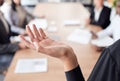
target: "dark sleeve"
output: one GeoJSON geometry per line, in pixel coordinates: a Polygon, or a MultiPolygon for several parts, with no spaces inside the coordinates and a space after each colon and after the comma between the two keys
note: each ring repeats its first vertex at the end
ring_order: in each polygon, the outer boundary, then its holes
{"type": "Polygon", "coordinates": [[[91,19],[90,23],[91,25],[94,19],[94,7],[92,7],[90,13],[90,21],[91,19]]]}
{"type": "Polygon", "coordinates": [[[120,62],[120,40],[111,46],[105,49],[102,53],[95,66],[91,74],[90,75],[89,79],[87,80],[90,81],[120,81],[120,66],[119,68],[120,62]]]}
{"type": "Polygon", "coordinates": [[[70,71],[66,72],[65,72],[67,80],[68,81],[85,81],[80,68],[79,66],[74,69],[70,71]]]}
{"type": "Polygon", "coordinates": [[[99,26],[100,26],[104,29],[109,26],[110,22],[111,9],[105,6],[104,7],[101,13],[99,21],[97,22],[99,26]]]}
{"type": "Polygon", "coordinates": [[[18,43],[10,43],[6,44],[0,44],[0,54],[4,54],[5,53],[6,54],[11,53],[15,53],[19,48],[18,43]]]}

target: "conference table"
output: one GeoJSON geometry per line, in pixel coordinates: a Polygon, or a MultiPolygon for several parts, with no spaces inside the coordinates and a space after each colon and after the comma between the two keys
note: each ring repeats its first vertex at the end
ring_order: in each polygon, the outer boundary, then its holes
{"type": "MultiPolygon", "coordinates": [[[[88,16],[89,18],[89,13],[87,9],[85,9],[81,3],[38,3],[35,8],[33,12],[34,15],[39,16],[44,15],[48,22],[48,27],[54,24],[58,29],[56,32],[48,32],[45,30],[46,32],[49,36],[54,38],[60,41],[64,42],[69,45],[73,48],[76,55],[84,76],[86,80],[87,80],[94,66],[97,61],[98,57],[100,56],[100,52],[96,51],[96,50],[95,46],[91,45],[90,43],[88,44],[83,44],[67,41],[66,39],[73,31],[74,30],[80,27],[79,25],[73,26],[67,26],[63,25],[63,21],[66,20],[81,20],[79,21],[83,24],[80,25],[84,25],[85,20],[88,16]]],[[[6,76],[4,81],[66,81],[64,70],[62,62],[58,59],[48,56],[44,54],[39,53],[34,50],[28,49],[23,49],[25,50],[20,50],[16,52],[12,62],[8,70],[8,72],[6,76]],[[47,58],[48,60],[48,70],[47,72],[29,73],[15,73],[15,68],[18,60],[21,59],[33,59],[36,58],[47,58]]],[[[100,28],[92,25],[88,25],[87,28],[94,31],[95,32],[97,32],[101,30],[100,28]]]]}

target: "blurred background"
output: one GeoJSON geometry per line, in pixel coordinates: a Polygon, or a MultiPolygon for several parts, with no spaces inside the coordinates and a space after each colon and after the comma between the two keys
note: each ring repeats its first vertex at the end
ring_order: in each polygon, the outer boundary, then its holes
{"type": "MultiPolygon", "coordinates": [[[[91,12],[94,5],[94,0],[21,0],[21,4],[25,9],[27,11],[32,14],[35,14],[32,12],[36,12],[37,11],[36,17],[35,17],[36,19],[39,15],[42,16],[42,15],[47,17],[43,18],[45,17],[42,18],[41,16],[41,19],[45,20],[45,23],[47,19],[49,21],[46,23],[50,25],[48,25],[49,29],[50,27],[52,28],[53,26],[53,30],[58,27],[58,29],[60,29],[56,35],[56,30],[55,33],[52,33],[55,39],[61,40],[65,41],[66,37],[61,34],[61,30],[63,32],[62,30],[68,31],[71,30],[71,31],[67,33],[69,34],[74,30],[72,29],[76,29],[77,28],[73,28],[70,26],[70,30],[67,26],[65,29],[61,27],[63,26],[64,28],[63,23],[64,19],[65,20],[67,21],[68,19],[73,21],[72,23],[79,24],[81,22],[83,16],[87,17],[90,13],[87,12],[91,12]],[[46,11],[44,14],[44,11],[45,7],[40,3],[57,3],[57,4],[62,3],[79,3],[77,4],[72,4],[72,7],[71,5],[69,9],[68,7],[68,12],[64,13],[65,12],[67,8],[66,4],[63,4],[64,6],[59,8],[58,6],[58,8],[59,12],[55,11],[52,12],[52,10],[49,11],[49,8],[48,11],[47,12],[47,8],[45,11],[46,11]],[[83,11],[88,14],[87,15],[83,13],[80,13],[82,12],[78,9],[84,10],[83,11]],[[62,15],[58,13],[62,12],[62,9],[61,8],[63,8],[63,11],[62,15]],[[59,18],[59,16],[64,16],[62,21],[62,17],[59,18]],[[75,18],[78,22],[74,21],[75,20],[75,18]],[[40,10],[39,8],[42,6],[42,7],[40,10]],[[82,8],[77,8],[77,7],[81,7],[82,8]],[[55,36],[58,34],[58,37],[55,36]],[[76,9],[72,8],[75,7],[76,9]],[[65,10],[64,7],[66,8],[65,10]],[[81,5],[82,3],[82,7],[81,5]],[[37,5],[37,9],[36,7],[37,5]],[[42,12],[43,10],[43,14],[42,12]],[[50,17],[49,15],[50,13],[50,17]],[[80,18],[81,20],[79,20],[80,18]],[[60,33],[60,37],[59,35],[60,33]],[[58,19],[57,17],[58,16],[58,19]]],[[[82,68],[85,76],[86,74],[88,78],[89,72],[90,74],[89,67],[90,67],[91,71],[93,67],[93,66],[98,58],[100,53],[101,52],[95,52],[97,51],[89,45],[91,45],[92,44],[84,45],[80,44],[80,45],[75,43],[75,44],[70,42],[70,45],[74,47],[73,48],[75,47],[75,52],[77,49],[77,53],[80,50],[81,53],[81,51],[86,54],[86,56],[83,55],[83,57],[78,55],[80,59],[80,60],[82,59],[83,60],[79,62],[84,62],[82,63],[81,64],[82,68]],[[87,64],[85,65],[84,61],[87,63],[86,59],[90,60],[91,62],[91,58],[94,62],[90,63],[93,65],[91,65],[88,63],[89,66],[87,67],[87,64]],[[88,51],[88,53],[89,55],[87,55],[86,50],[81,50],[79,49],[82,49],[83,48],[89,48],[88,51]],[[97,53],[99,54],[97,55],[96,53],[97,53]],[[89,53],[90,50],[90,54],[89,53]],[[85,66],[86,68],[84,68],[85,66]],[[85,69],[87,68],[87,70],[85,69]],[[80,46],[82,47],[79,47],[80,46]]],[[[111,8],[112,12],[111,10],[111,20],[112,18],[112,14],[114,18],[114,13],[116,12],[115,9],[116,3],[115,5],[116,0],[104,0],[104,5],[110,8],[111,8]]],[[[0,74],[0,81],[3,81],[5,76],[2,74],[0,74]]],[[[49,5],[46,8],[52,7],[53,7],[53,9],[54,11],[54,8],[53,6],[49,5]]],[[[12,0],[4,0],[9,3],[12,0]]],[[[78,25],[78,29],[83,27],[81,26],[83,25],[79,26],[78,25]]],[[[71,24],[71,22],[68,23],[71,25],[71,24]]],[[[45,4],[44,4],[45,6],[47,5],[45,4]]],[[[57,8],[55,9],[56,11],[57,9],[57,8]]],[[[54,5],[56,4],[54,4],[52,4],[54,5]]],[[[51,10],[52,8],[50,8],[51,10]]],[[[74,26],[76,27],[76,25],[74,26]]],[[[93,28],[94,30],[94,27],[93,28]]],[[[69,42],[68,43],[69,45],[69,42]]]]}

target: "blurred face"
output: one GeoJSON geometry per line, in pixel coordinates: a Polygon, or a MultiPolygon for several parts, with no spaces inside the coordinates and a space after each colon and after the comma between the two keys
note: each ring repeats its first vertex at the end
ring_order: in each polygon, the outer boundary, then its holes
{"type": "Polygon", "coordinates": [[[0,0],[0,5],[1,7],[4,2],[4,0],[0,0]]]}
{"type": "Polygon", "coordinates": [[[22,0],[13,0],[16,5],[19,5],[21,1],[22,0]]]}
{"type": "Polygon", "coordinates": [[[97,6],[99,8],[103,6],[103,0],[94,0],[94,4],[96,8],[97,6]]]}
{"type": "Polygon", "coordinates": [[[120,1],[118,1],[116,7],[117,14],[119,14],[120,16],[120,1]]]}

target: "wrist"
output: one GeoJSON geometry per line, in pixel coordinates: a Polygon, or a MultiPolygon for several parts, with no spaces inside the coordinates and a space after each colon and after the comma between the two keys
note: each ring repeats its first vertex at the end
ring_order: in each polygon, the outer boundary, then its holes
{"type": "Polygon", "coordinates": [[[64,65],[64,69],[65,71],[69,71],[77,67],[78,65],[77,57],[76,56],[73,50],[71,49],[73,48],[69,48],[68,50],[67,48],[65,55],[64,53],[64,57],[61,58],[62,61],[64,65]]]}

